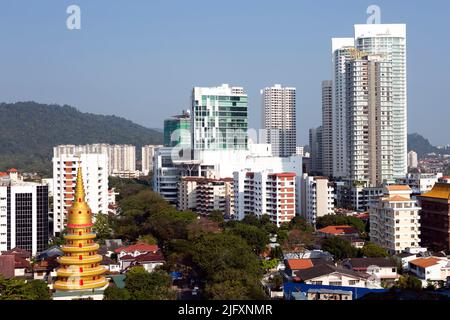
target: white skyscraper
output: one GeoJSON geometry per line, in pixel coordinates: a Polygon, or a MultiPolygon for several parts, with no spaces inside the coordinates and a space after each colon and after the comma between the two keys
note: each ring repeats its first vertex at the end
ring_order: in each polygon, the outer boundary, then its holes
{"type": "Polygon", "coordinates": [[[328,80],[322,82],[322,169],[323,175],[328,176],[328,177],[333,176],[333,134],[332,107],[332,81],[328,80]]]}
{"type": "Polygon", "coordinates": [[[408,168],[409,168],[413,169],[418,167],[418,156],[416,152],[411,150],[411,151],[408,152],[408,168]]]}
{"type": "Polygon", "coordinates": [[[382,59],[391,64],[391,80],[390,95],[387,102],[393,105],[391,114],[392,128],[393,168],[393,174],[394,178],[403,178],[407,172],[407,74],[406,51],[406,24],[366,24],[364,25],[355,25],[355,44],[356,48],[371,55],[381,55],[382,59]]]}
{"type": "Polygon", "coordinates": [[[93,214],[106,214],[108,211],[108,158],[106,154],[96,153],[76,153],[69,154],[62,153],[53,157],[53,196],[54,194],[53,204],[54,214],[53,229],[54,235],[64,230],[67,221],[66,217],[67,211],[72,205],[74,199],[77,168],[81,165],[86,196],[86,201],[92,210],[93,214]]]}
{"type": "Polygon", "coordinates": [[[148,175],[151,170],[152,170],[153,166],[153,158],[155,153],[155,149],[163,146],[161,145],[146,145],[141,148],[142,156],[142,171],[144,175],[148,175]]]}
{"type": "Polygon", "coordinates": [[[274,156],[287,157],[296,154],[296,88],[284,87],[278,84],[271,87],[266,88],[261,91],[262,97],[262,126],[266,131],[266,142],[271,144],[274,156]]]}
{"type": "Polygon", "coordinates": [[[407,171],[407,124],[406,120],[407,110],[406,43],[406,26],[402,24],[389,25],[377,24],[355,25],[355,38],[337,38],[332,40],[334,68],[333,135],[333,158],[334,176],[339,177],[349,177],[353,179],[367,180],[371,184],[379,183],[384,179],[404,177],[407,171]]]}
{"type": "Polygon", "coordinates": [[[350,53],[354,48],[354,38],[332,38],[332,44],[333,64],[334,68],[333,73],[333,107],[332,116],[333,122],[332,126],[333,136],[333,177],[347,177],[349,173],[349,169],[347,159],[347,134],[346,111],[346,62],[350,55],[350,53]]]}
{"type": "Polygon", "coordinates": [[[119,176],[124,178],[137,176],[136,167],[136,148],[132,145],[121,145],[99,144],[88,144],[86,145],[61,145],[54,147],[54,156],[57,157],[62,154],[89,153],[98,153],[105,154],[109,162],[108,167],[109,175],[114,176],[119,176]]]}

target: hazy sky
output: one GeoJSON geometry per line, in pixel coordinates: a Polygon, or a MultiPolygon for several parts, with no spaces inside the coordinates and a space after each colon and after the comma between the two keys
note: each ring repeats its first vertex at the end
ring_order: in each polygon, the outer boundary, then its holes
{"type": "Polygon", "coordinates": [[[408,37],[409,133],[418,132],[429,138],[433,144],[450,144],[450,91],[449,87],[450,59],[450,2],[441,0],[415,1],[408,0],[370,1],[361,0],[269,1],[254,0],[202,1],[135,0],[131,1],[76,0],[0,1],[0,101],[7,102],[33,100],[43,103],[69,104],[87,112],[122,116],[145,126],[161,128],[164,118],[189,107],[192,86],[214,86],[226,83],[244,87],[249,95],[250,126],[259,128],[261,101],[259,89],[277,83],[297,87],[297,113],[300,145],[308,142],[308,128],[321,125],[321,81],[332,77],[331,60],[331,37],[353,37],[353,25],[367,21],[366,8],[372,4],[380,5],[382,12],[381,23],[407,23],[408,37]],[[72,3],[81,7],[81,30],[68,30],[66,26],[67,8],[72,3]]]}

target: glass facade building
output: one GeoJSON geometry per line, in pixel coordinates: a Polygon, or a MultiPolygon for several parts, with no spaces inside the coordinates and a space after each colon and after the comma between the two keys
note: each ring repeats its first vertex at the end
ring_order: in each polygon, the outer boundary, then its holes
{"type": "Polygon", "coordinates": [[[248,130],[248,97],[240,87],[229,87],[227,84],[220,87],[212,88],[205,88],[195,87],[193,91],[192,102],[192,144],[193,150],[247,150],[248,144],[247,136],[248,130]]]}

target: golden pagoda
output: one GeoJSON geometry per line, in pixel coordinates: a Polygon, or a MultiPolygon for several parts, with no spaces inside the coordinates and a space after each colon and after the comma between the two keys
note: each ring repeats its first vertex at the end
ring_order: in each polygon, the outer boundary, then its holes
{"type": "Polygon", "coordinates": [[[101,288],[106,286],[108,282],[103,275],[107,271],[101,264],[102,256],[96,253],[100,245],[94,242],[96,235],[92,230],[92,212],[85,200],[85,195],[82,177],[82,171],[80,166],[77,173],[77,176],[74,201],[68,212],[67,227],[68,232],[64,237],[66,243],[60,248],[65,254],[57,259],[61,267],[57,271],[58,280],[54,283],[54,289],[64,291],[78,291],[101,288]]]}

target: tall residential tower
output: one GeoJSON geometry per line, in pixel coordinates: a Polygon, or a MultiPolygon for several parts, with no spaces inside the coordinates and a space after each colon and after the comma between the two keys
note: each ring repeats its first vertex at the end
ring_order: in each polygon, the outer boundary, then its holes
{"type": "Polygon", "coordinates": [[[261,90],[262,98],[262,126],[266,131],[266,142],[272,144],[272,151],[274,156],[283,157],[288,157],[296,154],[296,88],[284,87],[278,84],[261,90]]]}

